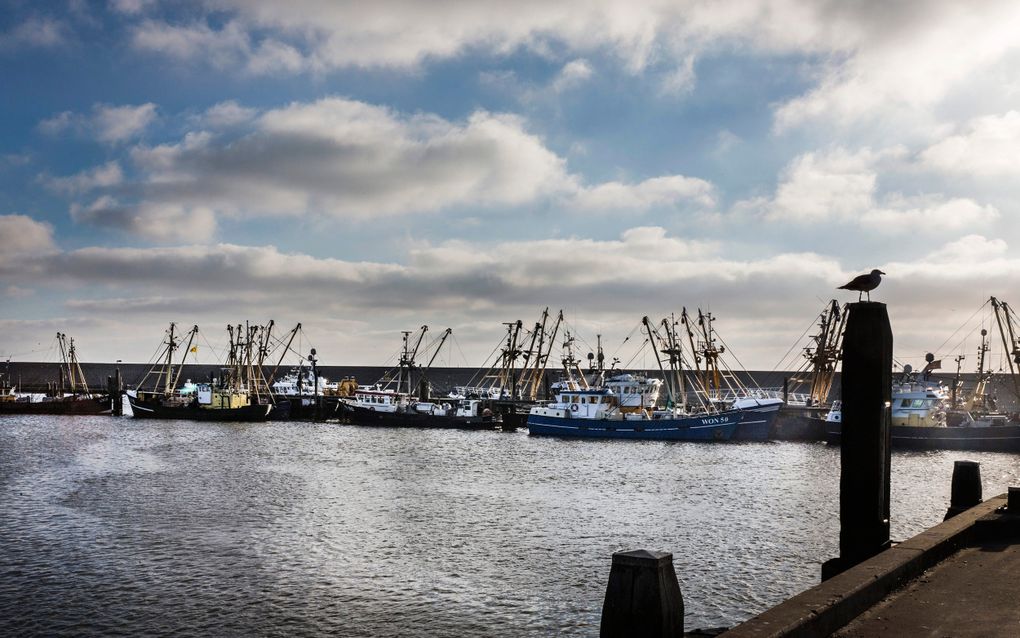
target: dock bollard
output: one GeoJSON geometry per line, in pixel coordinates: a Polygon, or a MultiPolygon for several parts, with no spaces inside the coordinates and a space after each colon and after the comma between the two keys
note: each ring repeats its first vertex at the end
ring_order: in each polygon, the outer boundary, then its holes
{"type": "Polygon", "coordinates": [[[982,502],[982,487],[980,473],[980,463],[971,461],[955,461],[951,487],[951,502],[944,519],[947,520],[960,513],[982,502]]]}
{"type": "Polygon", "coordinates": [[[682,595],[674,568],[671,553],[642,550],[613,553],[612,565],[602,611],[600,638],[682,638],[684,631],[684,607],[682,595]]]}

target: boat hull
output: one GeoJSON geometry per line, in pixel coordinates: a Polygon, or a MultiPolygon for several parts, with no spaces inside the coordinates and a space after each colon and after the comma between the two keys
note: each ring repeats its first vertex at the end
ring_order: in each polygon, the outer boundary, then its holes
{"type": "Polygon", "coordinates": [[[766,441],[772,438],[774,426],[782,404],[768,404],[760,406],[740,408],[743,415],[742,419],[732,436],[732,440],[738,441],[766,441]]]}
{"type": "Polygon", "coordinates": [[[787,403],[778,413],[774,428],[770,436],[773,440],[782,441],[822,441],[826,440],[825,418],[830,409],[829,405],[819,406],[792,406],[787,403]]]}
{"type": "Polygon", "coordinates": [[[495,429],[501,427],[501,421],[490,416],[467,417],[439,415],[410,412],[390,412],[378,411],[358,406],[354,406],[341,401],[337,407],[339,417],[342,421],[356,425],[384,427],[397,427],[451,429],[495,429]]]}
{"type": "Polygon", "coordinates": [[[745,415],[739,411],[729,411],[712,415],[640,420],[586,419],[535,414],[530,415],[527,423],[531,435],[583,438],[648,440],[689,441],[729,441],[745,415]]]}
{"type": "Polygon", "coordinates": [[[59,400],[38,402],[29,402],[7,401],[0,402],[0,415],[112,415],[112,405],[109,396],[103,396],[98,398],[63,399],[59,400]]]}
{"type": "Polygon", "coordinates": [[[128,395],[129,401],[134,418],[230,422],[262,422],[267,421],[274,406],[270,404],[259,404],[244,406],[239,408],[209,409],[191,405],[183,406],[164,406],[155,401],[141,399],[128,395]]]}
{"type": "MultiPolygon", "coordinates": [[[[1020,452],[1020,424],[999,426],[968,427],[890,426],[891,447],[898,449],[925,450],[957,450],[1011,452],[1020,452]]],[[[826,423],[826,441],[831,444],[839,444],[841,440],[842,423],[826,423]]]]}

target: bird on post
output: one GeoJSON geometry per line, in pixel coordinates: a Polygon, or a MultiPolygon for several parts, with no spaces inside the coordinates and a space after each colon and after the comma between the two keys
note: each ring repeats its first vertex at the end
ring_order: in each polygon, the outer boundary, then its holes
{"type": "Polygon", "coordinates": [[[881,275],[887,274],[877,269],[873,269],[870,273],[857,276],[852,280],[837,289],[845,289],[859,292],[859,302],[866,292],[870,303],[870,291],[876,289],[881,282],[881,275]]]}

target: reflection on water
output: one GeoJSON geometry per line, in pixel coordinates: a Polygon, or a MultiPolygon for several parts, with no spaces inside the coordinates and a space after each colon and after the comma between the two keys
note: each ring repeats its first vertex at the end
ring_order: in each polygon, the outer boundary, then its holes
{"type": "MultiPolygon", "coordinates": [[[[706,444],[558,440],[489,432],[394,430],[318,424],[209,424],[182,422],[135,422],[128,419],[27,417],[0,420],[0,634],[94,635],[118,632],[193,635],[489,636],[596,635],[612,552],[640,548],[672,551],[684,593],[689,627],[733,624],[817,582],[821,562],[838,554],[838,450],[819,444],[706,444]]],[[[893,537],[900,540],[940,521],[947,505],[953,460],[980,460],[987,496],[1020,483],[1020,463],[1013,455],[948,452],[896,454],[893,463],[893,537]]]]}

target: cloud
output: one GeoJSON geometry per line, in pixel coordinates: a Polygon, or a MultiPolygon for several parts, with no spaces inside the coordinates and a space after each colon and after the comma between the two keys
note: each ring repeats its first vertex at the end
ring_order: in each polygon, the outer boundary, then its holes
{"type": "MultiPolygon", "coordinates": [[[[606,241],[582,237],[519,241],[417,243],[407,253],[407,263],[361,262],[286,252],[272,246],[188,245],[144,249],[92,247],[60,252],[54,246],[50,227],[22,216],[0,217],[0,237],[8,246],[11,236],[28,237],[36,249],[0,263],[0,284],[19,287],[30,276],[39,290],[69,286],[80,293],[64,309],[79,316],[109,316],[115,308],[120,333],[131,333],[136,342],[107,356],[113,358],[145,357],[158,336],[125,329],[133,316],[162,321],[171,317],[191,323],[218,325],[233,319],[274,317],[281,323],[300,320],[318,333],[336,363],[380,364],[379,351],[397,340],[400,329],[420,324],[468,326],[471,337],[461,342],[472,361],[486,354],[498,336],[499,323],[518,316],[529,317],[544,305],[567,309],[583,328],[601,332],[609,343],[622,339],[645,313],[653,317],[711,302],[727,341],[750,366],[769,368],[797,338],[807,319],[817,313],[818,297],[839,296],[835,288],[857,273],[830,256],[807,252],[789,252],[757,257],[726,254],[734,249],[724,244],[684,239],[657,226],[635,226],[606,241]],[[762,322],[774,327],[769,340],[759,338],[762,322]],[[339,334],[327,330],[339,322],[343,327],[339,334]],[[309,306],[310,294],[321,301],[309,306]]],[[[976,308],[990,294],[1002,295],[1020,285],[1020,259],[1013,258],[1005,240],[969,234],[910,260],[872,264],[889,273],[878,292],[880,299],[893,299],[890,309],[897,331],[898,351],[923,353],[945,338],[947,307],[976,308]]],[[[100,350],[110,337],[94,331],[88,335],[100,350]]]]}
{"type": "Polygon", "coordinates": [[[921,159],[926,166],[944,173],[989,178],[1003,178],[1016,177],[1020,172],[1020,164],[1017,160],[1020,155],[1020,112],[1012,110],[1001,115],[992,115],[976,118],[967,123],[964,131],[947,137],[935,143],[921,153],[921,159]]]}
{"type": "Polygon", "coordinates": [[[69,194],[79,194],[91,191],[98,188],[107,188],[121,184],[124,178],[123,173],[118,162],[114,160],[69,176],[62,177],[40,176],[40,181],[53,190],[69,194]]]}
{"type": "Polygon", "coordinates": [[[143,13],[155,4],[157,0],[109,0],[110,7],[115,11],[125,14],[131,14],[131,15],[143,13]]]}
{"type": "Polygon", "coordinates": [[[681,202],[691,202],[708,208],[715,204],[713,184],[701,179],[675,175],[652,178],[636,184],[625,184],[618,182],[608,182],[589,187],[583,187],[578,190],[572,201],[573,205],[584,210],[622,211],[645,210],[655,207],[676,205],[681,202]]]}
{"type": "Polygon", "coordinates": [[[86,136],[108,144],[117,144],[139,137],[157,117],[155,104],[147,103],[140,105],[120,105],[94,104],[90,115],[78,114],[68,111],[63,112],[40,122],[37,127],[40,132],[52,136],[57,136],[67,131],[86,136]]]}
{"type": "Polygon", "coordinates": [[[1015,35],[1020,19],[1020,6],[1013,2],[1003,1],[977,4],[949,0],[929,3],[873,6],[869,3],[829,5],[823,12],[829,15],[838,15],[854,26],[834,48],[843,52],[844,56],[831,61],[816,87],[807,93],[781,105],[775,115],[776,128],[786,130],[815,122],[845,126],[861,121],[895,123],[907,127],[930,126],[933,119],[930,109],[1009,56],[1020,50],[1015,35]]]}
{"type": "Polygon", "coordinates": [[[94,107],[91,124],[95,129],[95,137],[102,142],[113,143],[122,142],[136,137],[144,131],[156,118],[156,105],[151,102],[136,106],[117,106],[101,104],[94,107]]]}
{"type": "MultiPolygon", "coordinates": [[[[751,2],[732,0],[719,3],[604,0],[600,2],[569,1],[550,3],[533,0],[509,4],[495,0],[447,4],[439,8],[401,0],[366,3],[299,0],[284,7],[270,0],[219,0],[207,2],[208,13],[227,17],[225,25],[217,29],[200,20],[186,25],[148,20],[138,25],[132,41],[135,47],[190,61],[207,61],[222,68],[265,56],[264,45],[289,47],[305,70],[320,71],[338,68],[412,68],[432,60],[448,59],[474,50],[502,56],[522,49],[547,57],[555,50],[574,55],[605,51],[616,58],[633,73],[658,63],[675,70],[674,86],[688,86],[694,57],[709,47],[743,45],[772,52],[849,50],[861,37],[871,20],[849,11],[825,10],[810,2],[751,2]]],[[[283,70],[280,66],[267,65],[265,71],[283,70]]]]}
{"type": "MultiPolygon", "coordinates": [[[[53,227],[46,223],[39,222],[28,216],[16,214],[0,215],[0,276],[7,274],[22,274],[28,277],[34,276],[37,259],[47,258],[56,253],[57,248],[53,238],[53,227]]],[[[25,280],[15,275],[10,281],[11,285],[19,284],[24,285],[25,280]]]]}
{"type": "Polygon", "coordinates": [[[60,46],[66,41],[67,33],[67,27],[61,22],[49,18],[37,17],[31,17],[5,33],[0,33],[0,52],[19,51],[26,48],[43,48],[60,46]]]}
{"type": "Polygon", "coordinates": [[[228,100],[214,105],[192,120],[204,128],[217,129],[227,128],[249,123],[254,120],[258,113],[256,109],[242,106],[234,100],[228,100]]]}
{"type": "Polygon", "coordinates": [[[217,226],[214,212],[207,207],[162,203],[145,203],[129,206],[121,205],[113,196],[103,195],[87,206],[75,204],[71,207],[71,217],[77,222],[113,228],[156,241],[207,241],[213,237],[217,226]]]}
{"type": "Polygon", "coordinates": [[[576,59],[565,64],[551,84],[552,91],[561,92],[575,87],[586,81],[593,75],[593,71],[589,63],[583,59],[576,59]]]}
{"type": "Polygon", "coordinates": [[[99,198],[90,204],[76,202],[72,212],[77,221],[120,228],[155,240],[210,239],[217,216],[277,216],[310,215],[363,220],[471,207],[474,214],[550,201],[574,210],[610,210],[631,211],[686,204],[705,206],[713,204],[712,186],[704,180],[678,175],[654,177],[635,184],[617,182],[589,185],[566,170],[566,161],[548,148],[517,116],[479,111],[458,122],[427,114],[404,115],[383,107],[336,97],[258,112],[231,102],[220,103],[192,120],[200,127],[176,142],[131,148],[129,155],[136,180],[124,185],[117,163],[96,167],[69,177],[48,179],[50,186],[71,194],[98,190],[99,198]]]}
{"type": "Polygon", "coordinates": [[[174,25],[153,20],[148,20],[132,28],[131,45],[138,49],[166,55],[181,60],[208,63],[219,68],[239,68],[250,74],[292,73],[307,70],[311,64],[295,47],[273,38],[265,38],[256,45],[241,24],[232,21],[217,30],[203,23],[184,25],[174,25]]]}
{"type": "Polygon", "coordinates": [[[993,206],[983,205],[966,198],[950,198],[937,194],[908,197],[896,192],[882,193],[879,186],[879,168],[889,170],[906,157],[905,148],[895,147],[876,151],[867,148],[852,152],[840,148],[820,153],[806,153],[794,159],[788,166],[772,200],[754,205],[764,209],[768,220],[815,224],[822,223],[855,224],[870,228],[880,228],[887,232],[939,232],[977,227],[998,218],[1000,212],[993,206]]]}

